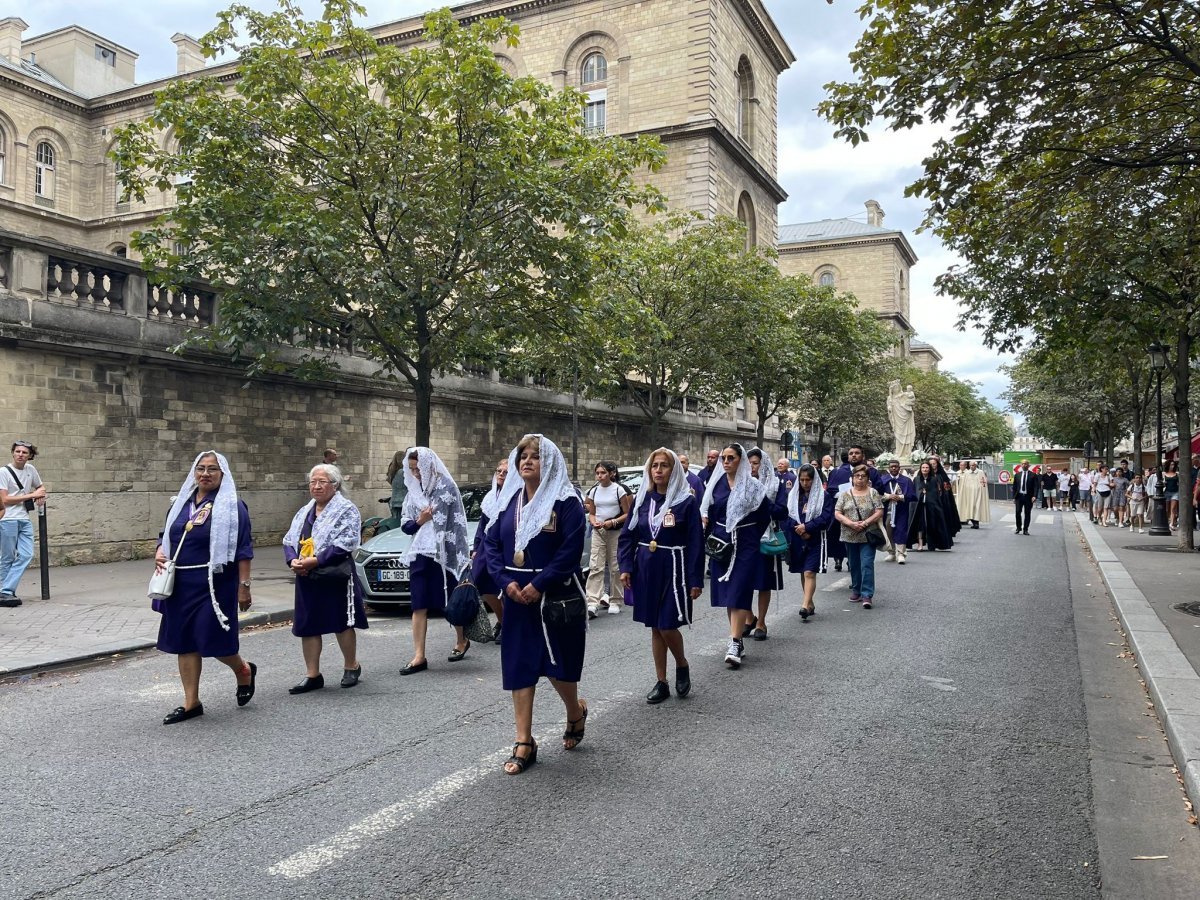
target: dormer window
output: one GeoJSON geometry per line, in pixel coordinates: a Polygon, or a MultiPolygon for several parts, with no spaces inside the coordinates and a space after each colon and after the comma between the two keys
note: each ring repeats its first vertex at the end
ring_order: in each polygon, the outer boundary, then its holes
{"type": "Polygon", "coordinates": [[[100,61],[106,65],[112,67],[116,67],[116,51],[98,44],[95,44],[95,59],[100,61]]]}

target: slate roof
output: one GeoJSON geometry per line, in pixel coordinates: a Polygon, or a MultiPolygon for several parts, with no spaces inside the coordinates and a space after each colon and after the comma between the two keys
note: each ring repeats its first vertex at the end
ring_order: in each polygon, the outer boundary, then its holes
{"type": "Polygon", "coordinates": [[[779,226],[778,245],[784,245],[828,240],[851,237],[893,234],[901,234],[897,229],[875,226],[847,218],[825,219],[819,221],[779,226]]]}
{"type": "Polygon", "coordinates": [[[36,64],[23,59],[15,63],[0,55],[0,68],[18,71],[59,90],[81,96],[36,64]]]}

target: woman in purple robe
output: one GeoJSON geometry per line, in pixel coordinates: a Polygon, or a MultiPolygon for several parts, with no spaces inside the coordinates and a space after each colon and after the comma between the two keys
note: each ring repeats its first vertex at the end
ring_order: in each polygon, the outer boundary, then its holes
{"type": "MultiPolygon", "coordinates": [[[[743,629],[742,638],[751,637],[759,642],[768,638],[766,620],[773,591],[782,591],[784,584],[784,555],[770,555],[760,552],[760,574],[757,585],[758,593],[757,612],[743,629]]],[[[748,451],[752,475],[764,484],[767,499],[771,500],[771,524],[784,529],[787,517],[787,500],[789,493],[790,483],[771,467],[760,448],[756,447],[748,451]]]]}
{"type": "Polygon", "coordinates": [[[294,695],[324,688],[324,680],[320,667],[323,635],[334,634],[343,656],[342,688],[349,688],[358,684],[362,669],[356,654],[356,630],[368,627],[360,588],[354,576],[352,556],[359,546],[362,525],[359,510],[341,491],[343,480],[339,467],[323,463],[312,468],[308,483],[312,500],[297,512],[283,541],[285,561],[296,576],[293,634],[301,638],[306,677],[288,691],[294,695]]]}
{"type": "Polygon", "coordinates": [[[618,558],[621,583],[632,594],[633,618],[652,630],[652,652],[657,681],[645,700],[651,704],[661,703],[671,695],[666,672],[668,649],[676,662],[676,695],[683,698],[691,691],[690,670],[680,626],[692,623],[692,602],[701,595],[703,584],[703,533],[698,504],[688,480],[686,469],[672,450],[660,447],[650,455],[628,522],[619,537],[618,558]]]}
{"type": "Polygon", "coordinates": [[[175,724],[203,715],[204,709],[198,695],[203,657],[215,658],[236,673],[236,704],[243,707],[254,695],[257,666],[239,656],[238,611],[251,607],[250,572],[253,553],[250,517],[246,505],[240,501],[226,458],[211,449],[198,455],[167,516],[156,553],[156,566],[159,570],[173,559],[175,575],[172,593],[163,600],[155,600],[152,607],[162,614],[157,649],[177,655],[185,702],[163,718],[163,725],[175,724]]]}
{"type": "Polygon", "coordinates": [[[581,498],[567,475],[565,460],[556,445],[541,434],[526,435],[509,456],[509,474],[499,498],[497,513],[489,524],[484,541],[489,571],[504,601],[504,625],[501,641],[502,688],[512,692],[516,737],[512,754],[504,766],[506,774],[517,775],[536,763],[538,747],[532,736],[535,686],[545,676],[562,699],[568,726],[563,735],[564,750],[574,750],[584,738],[588,705],[578,694],[586,641],[587,621],[580,567],[587,524],[581,498]],[[571,602],[562,617],[545,617],[546,602],[569,598],[571,602]]]}
{"type": "Polygon", "coordinates": [[[804,597],[800,615],[805,623],[815,612],[815,594],[817,575],[825,567],[826,538],[829,524],[833,519],[834,497],[825,490],[816,467],[806,464],[798,470],[796,483],[787,497],[788,513],[787,529],[789,536],[789,571],[802,573],[804,597]]]}
{"type": "Polygon", "coordinates": [[[719,458],[724,470],[709,481],[700,509],[707,537],[715,545],[724,545],[722,550],[709,560],[711,606],[726,608],[729,622],[729,637],[725,661],[731,669],[738,669],[746,657],[742,633],[752,617],[751,609],[761,575],[762,563],[759,545],[772,513],[773,497],[768,497],[765,486],[751,474],[751,468],[741,443],[731,443],[722,450],[719,458]]]}

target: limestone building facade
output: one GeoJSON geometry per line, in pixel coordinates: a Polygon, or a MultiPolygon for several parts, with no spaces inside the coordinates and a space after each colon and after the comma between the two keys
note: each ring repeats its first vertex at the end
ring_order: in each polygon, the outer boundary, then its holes
{"type": "MultiPolygon", "coordinates": [[[[130,236],[172,205],[170,192],[136,203],[120,195],[109,153],[115,127],[145,117],[165,80],[137,83],[137,52],[73,24],[29,38],[22,19],[0,19],[0,348],[0,383],[6,435],[19,435],[41,445],[38,467],[52,491],[51,558],[90,561],[144,555],[151,549],[167,505],[196,449],[215,446],[230,455],[253,511],[257,538],[280,534],[305,494],[299,484],[325,445],[337,445],[349,476],[352,495],[368,516],[388,490],[381,475],[395,450],[404,448],[413,431],[412,401],[404,390],[371,378],[375,366],[345,346],[346,363],[337,383],[301,383],[282,378],[247,381],[220,353],[170,351],[187,329],[205,326],[219,314],[215,297],[200,290],[177,296],[148,285],[129,249],[130,236]]],[[[654,134],[665,144],[669,163],[652,178],[676,209],[741,217],[756,244],[775,245],[778,204],[786,197],[777,180],[777,78],[794,57],[760,0],[475,0],[455,8],[461,18],[502,14],[521,25],[522,44],[496,53],[512,72],[582,89],[590,98],[582,126],[621,135],[654,134]]],[[[529,378],[508,381],[496,372],[465,370],[442,378],[433,404],[433,443],[458,479],[479,481],[525,430],[542,430],[567,444],[573,400],[529,378]]],[[[579,408],[579,455],[583,473],[599,458],[641,461],[648,449],[636,409],[582,402],[579,408]]],[[[665,440],[698,458],[706,447],[754,431],[745,408],[715,415],[685,406],[668,419],[665,440]]],[[[171,78],[234,77],[235,63],[206,67],[195,39],[176,33],[177,71],[171,78]]],[[[421,19],[415,17],[372,28],[378,41],[409,47],[422,40],[421,19]]]]}
{"type": "Polygon", "coordinates": [[[870,200],[866,203],[866,222],[848,218],[826,219],[820,221],[787,225],[780,228],[778,248],[780,269],[787,275],[805,274],[819,284],[835,287],[838,291],[853,294],[863,308],[870,309],[902,336],[901,355],[908,358],[913,331],[910,313],[910,272],[919,259],[902,231],[884,226],[884,213],[878,201],[870,200]]]}

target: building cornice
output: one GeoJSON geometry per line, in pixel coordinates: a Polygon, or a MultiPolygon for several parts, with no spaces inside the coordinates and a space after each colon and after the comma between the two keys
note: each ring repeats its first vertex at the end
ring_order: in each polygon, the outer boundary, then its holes
{"type": "Polygon", "coordinates": [[[695,122],[627,133],[626,138],[647,135],[656,137],[665,144],[700,137],[713,139],[727,152],[738,160],[760,186],[779,204],[787,200],[788,194],[771,173],[767,171],[750,152],[744,143],[735,137],[719,120],[711,118],[695,122]]]}
{"type": "Polygon", "coordinates": [[[910,267],[920,261],[903,232],[894,231],[881,234],[865,235],[853,235],[835,238],[825,238],[801,242],[792,242],[779,245],[778,252],[782,255],[797,255],[856,246],[890,244],[899,246],[910,267]]]}
{"type": "Polygon", "coordinates": [[[768,54],[776,68],[777,74],[786,71],[797,59],[763,4],[758,0],[732,0],[733,4],[741,14],[768,54]]]}

